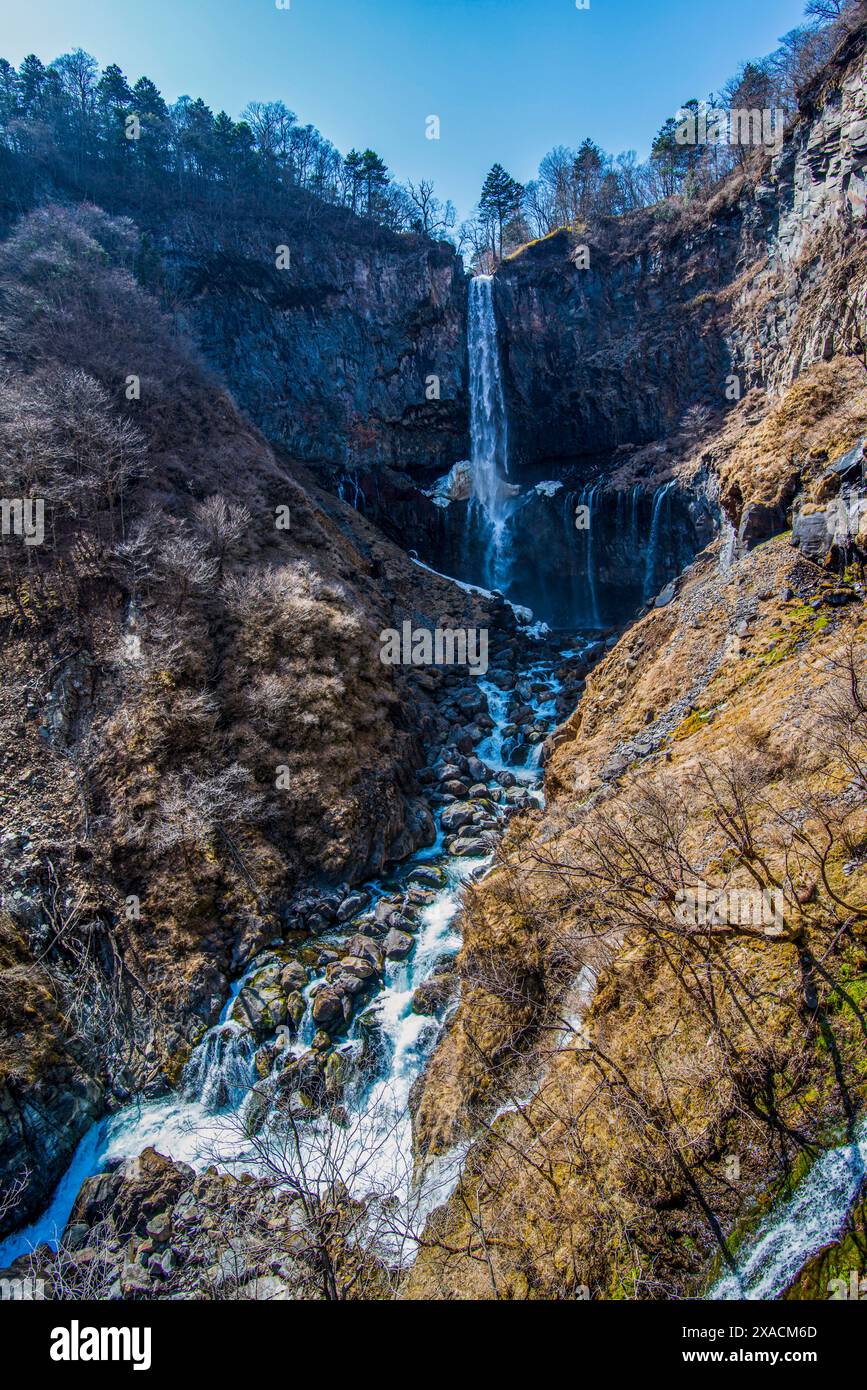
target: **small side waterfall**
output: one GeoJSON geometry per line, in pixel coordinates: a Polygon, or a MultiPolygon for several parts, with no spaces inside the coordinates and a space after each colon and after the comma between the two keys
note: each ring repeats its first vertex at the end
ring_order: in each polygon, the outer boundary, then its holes
{"type": "Polygon", "coordinates": [[[676,480],[672,479],[657,490],[654,498],[644,577],[644,598],[645,602],[654,596],[657,591],[658,551],[664,513],[664,504],[676,480]]]}
{"type": "Polygon", "coordinates": [[[820,1156],[788,1201],[776,1207],[764,1218],[737,1256],[737,1274],[726,1272],[710,1290],[707,1298],[720,1300],[741,1299],[758,1300],[774,1298],[782,1292],[810,1257],[839,1235],[851,1206],[863,1184],[867,1151],[867,1123],[863,1118],[852,1141],[826,1151],[820,1156]]]}
{"type": "Polygon", "coordinates": [[[728,518],[724,516],[721,525],[722,542],[719,559],[720,567],[723,571],[729,571],[737,555],[738,541],[737,532],[728,518]]]}
{"type": "Polygon", "coordinates": [[[594,522],[593,518],[594,500],[599,490],[604,486],[600,481],[590,489],[588,501],[587,558],[587,575],[590,604],[590,623],[597,628],[601,626],[599,610],[597,583],[597,567],[595,549],[594,522]]]}
{"type": "Polygon", "coordinates": [[[468,311],[468,350],[470,373],[470,406],[471,472],[473,495],[481,508],[470,506],[470,521],[482,525],[488,532],[486,550],[486,582],[491,587],[502,588],[507,579],[508,558],[507,523],[512,490],[506,480],[508,473],[508,433],[493,301],[493,281],[491,275],[479,275],[470,280],[468,311]]]}

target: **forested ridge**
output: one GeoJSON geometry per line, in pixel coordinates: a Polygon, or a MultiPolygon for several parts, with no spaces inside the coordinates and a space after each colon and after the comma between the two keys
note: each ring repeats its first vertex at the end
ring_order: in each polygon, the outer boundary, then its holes
{"type": "Polygon", "coordinates": [[[438,196],[430,179],[397,181],[378,152],[368,148],[341,153],[329,139],[280,100],[252,100],[236,118],[186,94],[169,104],[151,77],[128,78],[116,63],[101,69],[94,57],[79,48],[46,64],[32,53],[17,68],[0,58],[0,216],[6,224],[53,189],[61,195],[92,201],[113,211],[128,211],[155,225],[169,208],[210,209],[222,218],[248,222],[286,212],[314,223],[324,203],[392,232],[451,238],[465,256],[482,266],[559,227],[622,214],[671,199],[700,200],[732,172],[755,157],[755,149],[727,141],[683,143],[676,134],[682,117],[740,109],[778,111],[786,128],[797,115],[799,99],[842,38],[863,20],[864,0],[810,0],[804,23],[784,36],[778,48],[765,58],[745,62],[718,92],[686,99],[659,127],[646,162],[632,150],[609,155],[589,136],[575,146],[557,145],[541,159],[537,176],[523,185],[497,161],[491,166],[472,214],[458,224],[453,203],[438,196]]]}

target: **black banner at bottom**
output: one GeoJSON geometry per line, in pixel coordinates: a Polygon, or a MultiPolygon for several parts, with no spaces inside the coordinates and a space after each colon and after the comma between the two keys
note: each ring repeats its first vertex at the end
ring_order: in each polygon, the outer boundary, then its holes
{"type": "Polygon", "coordinates": [[[435,1348],[446,1354],[451,1328],[461,1339],[461,1375],[464,1380],[474,1359],[490,1379],[491,1364],[539,1331],[558,1340],[541,1344],[562,1354],[592,1347],[597,1369],[600,1356],[612,1372],[680,1370],[700,1382],[713,1367],[728,1372],[759,1366],[774,1380],[806,1367],[822,1374],[851,1368],[864,1332],[863,1314],[841,1302],[630,1303],[626,1302],[526,1303],[510,1306],[509,1323],[500,1323],[498,1305],[438,1303],[378,1307],[374,1304],[146,1301],[88,1303],[0,1300],[0,1334],[5,1355],[16,1360],[16,1383],[26,1382],[28,1370],[51,1379],[98,1372],[221,1377],[248,1361],[286,1367],[305,1347],[309,1357],[339,1355],[339,1332],[357,1326],[368,1355],[385,1343],[392,1368],[405,1340],[416,1380],[420,1353],[432,1356],[431,1369],[445,1370],[435,1348]]]}

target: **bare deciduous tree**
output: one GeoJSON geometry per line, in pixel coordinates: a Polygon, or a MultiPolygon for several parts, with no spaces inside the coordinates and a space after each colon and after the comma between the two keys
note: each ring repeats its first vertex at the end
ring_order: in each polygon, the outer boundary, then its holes
{"type": "Polygon", "coordinates": [[[218,566],[218,578],[221,577],[226,558],[247,532],[251,522],[251,515],[246,506],[228,501],[222,495],[213,495],[196,506],[196,518],[198,526],[218,566]]]}
{"type": "Polygon", "coordinates": [[[262,797],[253,789],[253,780],[249,772],[238,764],[234,763],[215,773],[198,773],[191,769],[170,773],[165,777],[158,797],[156,818],[152,833],[154,846],[161,853],[178,846],[186,849],[206,845],[219,830],[227,833],[230,828],[254,824],[262,816],[262,797]]]}
{"type": "Polygon", "coordinates": [[[216,584],[219,572],[219,562],[210,556],[203,541],[185,531],[174,531],[163,539],[157,552],[156,565],[165,587],[167,597],[174,607],[175,613],[180,613],[189,603],[193,596],[205,593],[216,584]]]}

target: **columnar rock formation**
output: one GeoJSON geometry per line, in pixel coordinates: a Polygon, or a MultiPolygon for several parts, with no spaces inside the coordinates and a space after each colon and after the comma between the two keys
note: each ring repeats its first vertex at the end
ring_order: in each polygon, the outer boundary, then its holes
{"type": "Polygon", "coordinates": [[[331,209],[322,209],[314,227],[257,227],[254,235],[232,237],[212,252],[203,249],[199,235],[187,239],[180,228],[172,252],[184,309],[207,355],[221,368],[239,403],[273,442],[314,467],[321,477],[352,500],[355,488],[373,494],[382,481],[371,481],[387,470],[405,471],[424,484],[467,454],[466,280],[460,259],[449,244],[384,232],[331,209]],[[287,267],[277,270],[273,250],[283,241],[290,249],[287,267]]]}

